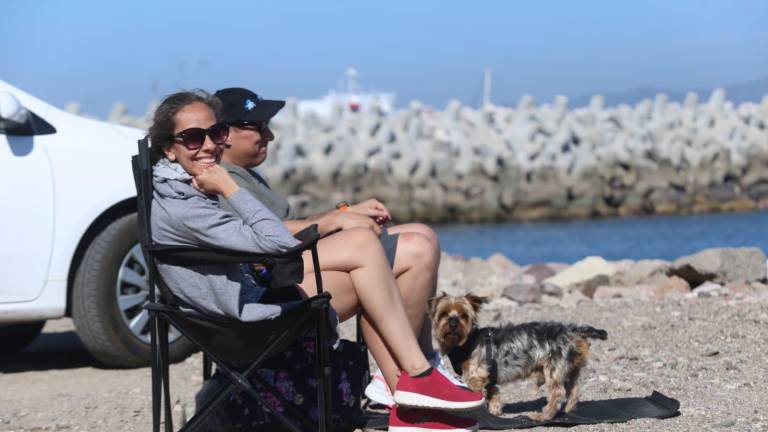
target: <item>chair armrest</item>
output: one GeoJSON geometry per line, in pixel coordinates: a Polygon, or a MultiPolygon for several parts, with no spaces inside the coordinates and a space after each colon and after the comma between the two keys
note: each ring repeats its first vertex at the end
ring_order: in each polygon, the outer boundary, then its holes
{"type": "Polygon", "coordinates": [[[303,250],[306,250],[310,248],[319,241],[321,237],[318,231],[318,224],[312,224],[294,235],[295,238],[301,241],[301,246],[303,246],[303,250]]]}
{"type": "Polygon", "coordinates": [[[300,257],[302,252],[311,248],[320,238],[317,229],[318,225],[314,224],[297,233],[295,237],[302,242],[283,252],[272,254],[259,254],[216,248],[205,248],[194,246],[186,246],[155,244],[150,245],[147,249],[155,255],[159,261],[173,265],[189,266],[217,264],[246,263],[271,263],[282,259],[300,257]]]}

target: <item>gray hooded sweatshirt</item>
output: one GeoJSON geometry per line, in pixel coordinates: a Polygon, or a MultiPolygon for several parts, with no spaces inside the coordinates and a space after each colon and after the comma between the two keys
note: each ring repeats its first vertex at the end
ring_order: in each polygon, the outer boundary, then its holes
{"type": "MultiPolygon", "coordinates": [[[[299,243],[284,226],[280,219],[249,193],[242,188],[230,196],[228,200],[234,214],[221,209],[217,197],[205,195],[191,186],[192,177],[177,163],[162,158],[153,168],[153,178],[154,192],[151,211],[151,225],[153,241],[167,245],[211,247],[254,253],[276,253],[284,251],[299,243]]],[[[278,305],[256,303],[265,289],[258,285],[252,277],[248,266],[238,264],[193,266],[186,267],[163,264],[158,264],[158,270],[175,295],[191,305],[209,313],[227,316],[246,321],[255,321],[277,317],[288,304],[278,305]]]]}

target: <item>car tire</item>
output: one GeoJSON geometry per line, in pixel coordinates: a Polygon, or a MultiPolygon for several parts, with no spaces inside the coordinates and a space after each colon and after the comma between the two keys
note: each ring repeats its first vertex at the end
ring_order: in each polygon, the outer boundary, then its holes
{"type": "MultiPolygon", "coordinates": [[[[138,243],[137,224],[137,214],[132,214],[116,219],[94,238],[85,253],[75,276],[72,297],[72,316],[80,339],[91,354],[100,361],[111,366],[126,367],[138,367],[148,365],[150,360],[150,344],[132,332],[119,307],[116,285],[123,260],[138,243]]],[[[193,344],[183,337],[179,337],[170,344],[169,353],[172,362],[181,361],[195,351],[193,344]]]]}
{"type": "Polygon", "coordinates": [[[16,324],[5,326],[0,326],[0,355],[6,355],[15,353],[24,349],[34,341],[41,332],[46,321],[41,321],[37,322],[32,322],[16,324]]]}

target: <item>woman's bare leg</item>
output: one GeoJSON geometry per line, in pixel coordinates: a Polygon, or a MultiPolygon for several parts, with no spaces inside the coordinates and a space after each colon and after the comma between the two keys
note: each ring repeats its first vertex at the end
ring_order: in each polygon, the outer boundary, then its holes
{"type": "MultiPolygon", "coordinates": [[[[364,312],[363,330],[370,350],[391,388],[397,381],[397,366],[412,375],[420,373],[430,366],[419,348],[403,304],[396,282],[378,238],[372,231],[365,229],[349,229],[320,240],[318,244],[320,268],[325,277],[325,271],[349,273],[351,285],[342,283],[324,283],[324,288],[333,295],[332,303],[341,317],[351,317],[360,305],[364,312]]],[[[301,286],[308,295],[314,295],[316,291],[311,257],[305,252],[305,280],[301,286]]]]}

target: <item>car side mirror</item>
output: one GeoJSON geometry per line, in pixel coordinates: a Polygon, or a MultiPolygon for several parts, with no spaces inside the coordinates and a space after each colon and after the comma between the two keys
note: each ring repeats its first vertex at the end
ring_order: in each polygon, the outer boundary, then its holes
{"type": "Polygon", "coordinates": [[[0,91],[0,134],[26,136],[50,134],[55,133],[56,129],[52,125],[23,106],[17,98],[12,93],[0,91]]]}

